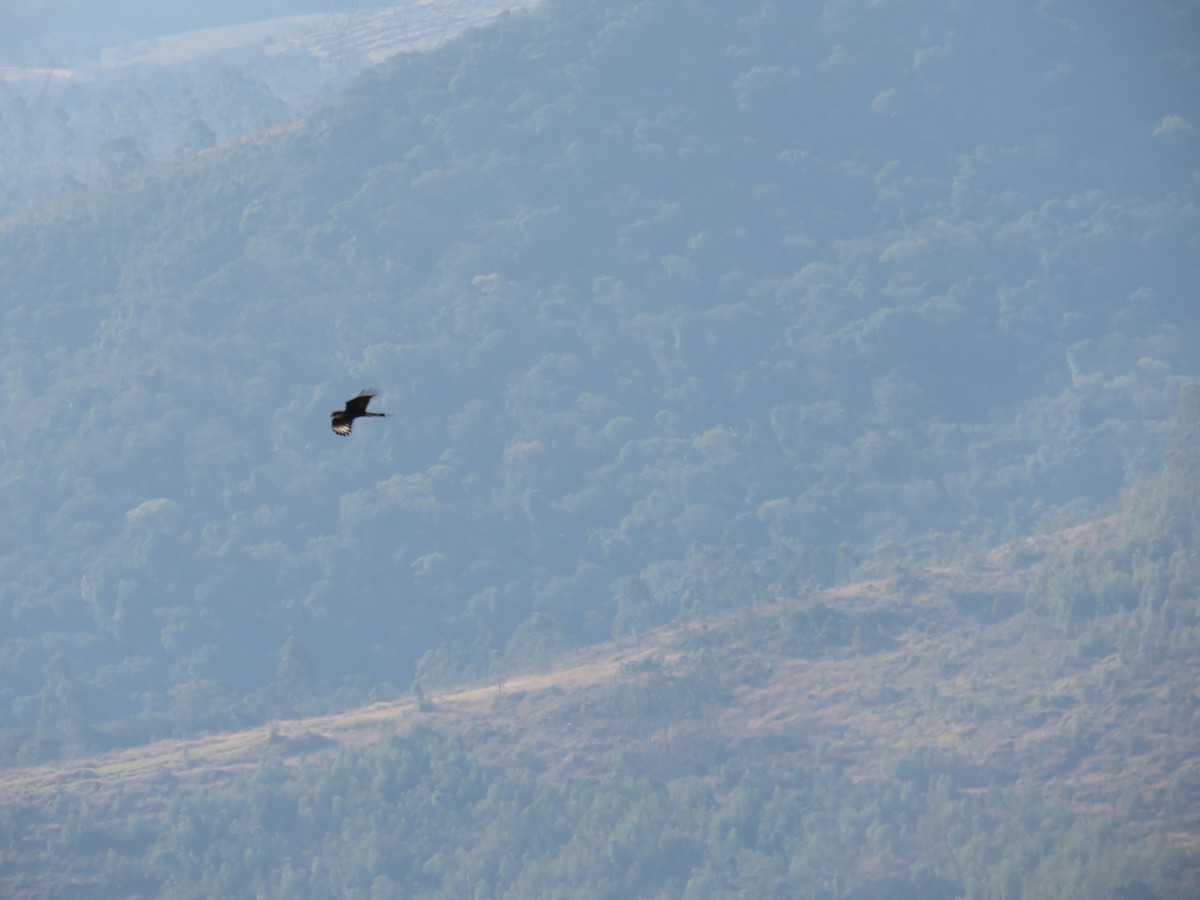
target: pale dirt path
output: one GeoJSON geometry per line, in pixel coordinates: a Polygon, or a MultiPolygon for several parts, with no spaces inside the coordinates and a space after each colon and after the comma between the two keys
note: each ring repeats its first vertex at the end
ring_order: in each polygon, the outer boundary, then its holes
{"type": "MultiPolygon", "coordinates": [[[[128,748],[46,765],[15,768],[0,772],[0,805],[48,803],[60,797],[105,799],[120,789],[125,796],[154,793],[169,783],[184,790],[223,781],[238,772],[255,767],[268,757],[290,763],[306,756],[333,752],[342,747],[371,744],[389,732],[413,724],[421,715],[413,698],[407,697],[335,714],[297,719],[279,720],[246,729],[188,739],[165,739],[137,748],[128,748]]],[[[492,714],[497,697],[540,694],[551,691],[571,693],[612,680],[624,664],[668,651],[676,631],[653,634],[636,649],[608,643],[576,653],[557,663],[563,668],[514,675],[499,681],[428,693],[437,719],[467,720],[492,714]]],[[[509,711],[496,717],[510,722],[515,716],[509,711]]]]}

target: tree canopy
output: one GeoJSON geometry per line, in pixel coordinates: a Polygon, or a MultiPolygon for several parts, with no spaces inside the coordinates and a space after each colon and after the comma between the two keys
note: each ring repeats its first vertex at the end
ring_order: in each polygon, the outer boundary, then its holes
{"type": "MultiPolygon", "coordinates": [[[[96,178],[25,207],[10,202],[0,228],[0,337],[4,344],[0,669],[8,755],[30,763],[78,745],[196,733],[522,664],[540,665],[562,648],[848,579],[888,548],[925,560],[1029,531],[1048,514],[1110,502],[1165,458],[1182,387],[1200,376],[1195,125],[1200,116],[1186,63],[1195,11],[1156,6],[1135,13],[1026,2],[990,10],[975,5],[577,0],[510,14],[428,52],[401,55],[367,73],[333,103],[291,122],[254,81],[224,71],[212,85],[261,128],[241,142],[182,108],[180,154],[150,154],[136,118],[115,116],[96,178]],[[330,438],[326,412],[369,383],[395,418],[347,443],[330,438]]],[[[1176,561],[1153,572],[1161,597],[1194,606],[1194,569],[1177,518],[1149,516],[1166,531],[1129,557],[1176,561]]],[[[1179,468],[1166,467],[1176,502],[1188,496],[1179,468]]]]}

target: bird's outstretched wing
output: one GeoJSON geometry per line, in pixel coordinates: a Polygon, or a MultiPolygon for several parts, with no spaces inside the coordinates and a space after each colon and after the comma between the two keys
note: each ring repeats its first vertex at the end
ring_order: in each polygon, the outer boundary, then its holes
{"type": "Polygon", "coordinates": [[[360,394],[347,402],[344,411],[351,419],[361,417],[366,411],[371,398],[375,396],[376,392],[372,390],[363,390],[360,394]]]}

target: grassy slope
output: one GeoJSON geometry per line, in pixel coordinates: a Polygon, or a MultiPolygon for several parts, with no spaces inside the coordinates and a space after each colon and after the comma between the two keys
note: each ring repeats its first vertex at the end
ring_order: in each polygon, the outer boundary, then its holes
{"type": "Polygon", "coordinates": [[[1186,846],[1200,846],[1200,763],[1195,755],[1198,704],[1177,702],[1200,684],[1200,659],[1137,667],[1125,666],[1117,649],[1126,614],[1111,615],[1082,629],[1030,628],[1029,612],[1013,611],[1042,558],[1105,540],[1121,526],[1115,518],[992,552],[965,567],[926,569],[770,604],[723,619],[655,632],[641,641],[593,646],[562,658],[550,670],[434,693],[425,712],[411,698],[336,714],[183,741],[172,740],[55,765],[10,770],[0,774],[0,795],[25,825],[8,871],[38,872],[66,816],[86,805],[98,820],[161,809],[177,792],[204,789],[272,757],[293,763],[424,721],[465,734],[482,757],[492,762],[527,765],[549,777],[610,772],[619,753],[663,777],[697,777],[732,750],[794,760],[795,766],[834,765],[857,779],[926,778],[944,774],[969,791],[999,784],[1029,788],[1119,822],[1133,839],[1157,833],[1186,846]],[[716,648],[722,699],[699,716],[633,716],[618,701],[621,690],[652,672],[682,671],[694,661],[697,646],[716,648]],[[795,651],[794,622],[821,603],[858,623],[855,637],[833,651],[795,651]]]}
{"type": "Polygon", "coordinates": [[[287,16],[239,24],[200,28],[140,40],[126,46],[110,48],[104,52],[105,67],[128,65],[173,65],[209,55],[250,47],[260,47],[267,56],[298,50],[321,57],[333,55],[359,55],[373,65],[396,53],[431,47],[470,27],[486,24],[504,12],[531,4],[498,0],[461,0],[453,3],[401,3],[367,14],[330,13],[287,16]]]}

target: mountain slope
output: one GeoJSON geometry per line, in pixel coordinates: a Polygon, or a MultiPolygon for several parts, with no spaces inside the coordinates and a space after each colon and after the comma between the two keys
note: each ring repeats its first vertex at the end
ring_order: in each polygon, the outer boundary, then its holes
{"type": "MultiPolygon", "coordinates": [[[[404,55],[371,72],[335,103],[283,133],[146,168],[118,141],[105,182],[0,224],[0,334],[8,351],[0,409],[4,445],[0,568],[6,715],[17,736],[9,756],[31,763],[55,754],[51,721],[74,721],[74,733],[125,718],[132,740],[263,721],[286,707],[279,675],[285,646],[309,656],[313,703],[490,669],[494,658],[646,631],[702,606],[732,610],[754,595],[844,582],[878,552],[941,554],[940,547],[1029,529],[1051,508],[1103,502],[1159,460],[1181,385],[1197,374],[1196,184],[1187,128],[1159,130],[1166,115],[1199,121],[1180,69],[1184,30],[1167,30],[1160,10],[1134,41],[1117,20],[1054,20],[1032,1],[1003,16],[964,4],[710,7],[680,0],[573,3],[515,13],[429,53],[404,55]],[[336,449],[328,444],[327,411],[369,385],[398,417],[336,449]],[[43,717],[43,700],[66,683],[79,700],[43,717]],[[1141,74],[1113,86],[1114,58],[1141,74]]],[[[234,79],[223,87],[252,100],[254,91],[234,79]]]]}
{"type": "MultiPolygon", "coordinates": [[[[1121,645],[1136,617],[1133,610],[1109,610],[1085,625],[1053,627],[1032,601],[1047,577],[1071,559],[1097,558],[1122,541],[1130,528],[1124,516],[1116,516],[990,552],[967,566],[915,569],[887,578],[771,602],[725,617],[652,632],[640,639],[570,653],[542,672],[518,672],[478,686],[431,691],[419,702],[406,698],[350,711],[184,741],[168,741],[61,765],[12,770],[0,776],[7,809],[10,868],[25,875],[9,884],[53,884],[46,847],[67,847],[86,881],[102,879],[95,855],[130,823],[158,821],[187,798],[214,792],[267,766],[319,772],[356,749],[422,726],[462,738],[464,750],[485,767],[529,772],[541,783],[562,785],[581,778],[607,783],[617,771],[667,783],[705,783],[729,768],[821,773],[880,792],[892,784],[974,798],[998,815],[1001,798],[1035,795],[1109,827],[1123,853],[1164,844],[1200,853],[1200,773],[1194,753],[1200,720],[1200,658],[1193,654],[1140,660],[1121,645]],[[81,842],[76,817],[86,809],[92,838],[81,842]]],[[[1193,856],[1190,877],[1200,875],[1200,857],[1193,856]]],[[[932,848],[913,847],[913,860],[932,848]]]]}

